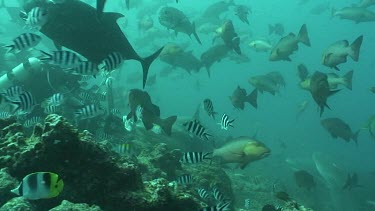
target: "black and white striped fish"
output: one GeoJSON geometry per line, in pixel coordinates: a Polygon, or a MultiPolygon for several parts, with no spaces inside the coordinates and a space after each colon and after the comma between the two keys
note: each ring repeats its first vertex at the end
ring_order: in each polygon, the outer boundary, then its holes
{"type": "Polygon", "coordinates": [[[210,160],[213,158],[209,157],[207,157],[213,153],[211,152],[204,153],[202,152],[187,152],[186,154],[185,152],[180,160],[180,162],[185,163],[193,164],[202,162],[206,159],[210,160]]]}
{"type": "Polygon", "coordinates": [[[10,117],[12,115],[8,112],[3,111],[1,112],[0,113],[0,119],[6,119],[10,117]]]}
{"type": "Polygon", "coordinates": [[[48,106],[44,107],[44,113],[49,114],[55,114],[59,112],[60,111],[59,107],[51,105],[46,105],[48,106]]]}
{"type": "Polygon", "coordinates": [[[207,113],[210,116],[214,119],[215,119],[215,115],[218,113],[214,111],[214,109],[213,104],[211,100],[207,98],[208,99],[205,99],[203,103],[204,105],[204,109],[207,113]]]}
{"type": "Polygon", "coordinates": [[[48,14],[46,9],[39,7],[33,7],[28,13],[22,12],[21,13],[22,17],[26,22],[27,25],[33,28],[35,28],[39,29],[45,25],[47,23],[48,19],[48,14]]]}
{"type": "Polygon", "coordinates": [[[107,72],[114,70],[119,67],[122,63],[124,59],[121,53],[117,52],[112,52],[103,60],[101,64],[104,71],[109,71],[107,72]]]}
{"type": "Polygon", "coordinates": [[[221,128],[221,129],[228,130],[229,127],[233,127],[232,128],[234,127],[232,123],[236,120],[234,119],[232,119],[230,120],[228,115],[224,114],[223,113],[220,124],[221,128]]]}
{"type": "Polygon", "coordinates": [[[250,209],[251,205],[251,200],[249,199],[245,199],[244,201],[244,205],[245,209],[250,209]]]}
{"type": "Polygon", "coordinates": [[[80,91],[79,96],[83,101],[89,101],[93,99],[93,97],[91,93],[87,92],[83,91],[85,92],[81,92],[80,91]]]}
{"type": "Polygon", "coordinates": [[[199,210],[202,211],[228,211],[232,210],[230,208],[231,202],[224,202],[220,203],[214,206],[209,207],[205,207],[199,210]]]}
{"type": "Polygon", "coordinates": [[[225,198],[221,191],[220,191],[216,188],[213,189],[213,194],[214,198],[217,202],[221,202],[225,201],[225,198]]]}
{"type": "Polygon", "coordinates": [[[198,120],[190,120],[192,121],[185,122],[183,125],[188,132],[194,136],[195,136],[201,139],[209,140],[209,137],[213,136],[209,134],[208,134],[206,129],[203,125],[202,126],[198,120]]]}
{"type": "Polygon", "coordinates": [[[38,116],[35,116],[29,119],[24,122],[23,126],[27,128],[35,126],[37,123],[41,123],[42,122],[42,118],[38,116]]]}
{"type": "Polygon", "coordinates": [[[17,111],[22,111],[28,113],[32,111],[36,104],[35,100],[34,100],[33,96],[30,92],[26,91],[19,95],[15,101],[12,101],[12,104],[15,105],[15,109],[14,109],[13,113],[17,111]]]}
{"type": "Polygon", "coordinates": [[[199,196],[203,199],[205,199],[209,198],[209,194],[208,193],[205,189],[201,188],[200,187],[197,191],[199,196]]]}
{"type": "Polygon", "coordinates": [[[20,86],[12,86],[10,87],[6,90],[5,95],[11,99],[15,98],[16,97],[17,97],[24,92],[23,88],[20,86]]]}
{"type": "Polygon", "coordinates": [[[81,61],[78,66],[73,69],[73,71],[81,75],[89,75],[94,77],[95,79],[96,77],[96,76],[99,72],[99,70],[98,65],[92,62],[88,61],[81,61]]]}
{"type": "Polygon", "coordinates": [[[104,110],[98,106],[94,104],[90,104],[92,105],[88,105],[80,109],[76,110],[75,115],[76,118],[80,119],[80,120],[93,118],[102,115],[104,112],[104,110]]]}
{"type": "Polygon", "coordinates": [[[56,65],[57,65],[62,68],[66,68],[71,69],[69,68],[74,68],[80,65],[81,61],[82,62],[80,57],[75,53],[71,51],[59,50],[61,51],[53,51],[52,54],[50,54],[44,51],[40,51],[47,57],[41,57],[40,59],[41,61],[45,61],[51,64],[56,65]]]}
{"type": "Polygon", "coordinates": [[[180,176],[176,179],[176,181],[178,184],[187,185],[192,184],[193,180],[193,177],[189,174],[185,174],[180,176]]]}
{"type": "Polygon", "coordinates": [[[47,103],[51,106],[59,106],[64,103],[64,95],[60,93],[55,93],[57,94],[53,94],[48,100],[47,103]]]}
{"type": "Polygon", "coordinates": [[[111,109],[110,113],[115,116],[121,117],[121,111],[118,109],[114,108],[112,109],[111,109]]]}
{"type": "Polygon", "coordinates": [[[97,99],[95,100],[102,101],[106,101],[107,97],[106,99],[107,95],[107,92],[103,91],[105,92],[97,93],[95,97],[97,99]]]}
{"type": "Polygon", "coordinates": [[[31,48],[36,46],[41,41],[41,37],[39,35],[32,33],[23,33],[12,40],[13,44],[4,46],[10,49],[6,52],[8,53],[11,52],[15,52],[15,51],[19,52],[25,50],[27,50],[31,48]]]}

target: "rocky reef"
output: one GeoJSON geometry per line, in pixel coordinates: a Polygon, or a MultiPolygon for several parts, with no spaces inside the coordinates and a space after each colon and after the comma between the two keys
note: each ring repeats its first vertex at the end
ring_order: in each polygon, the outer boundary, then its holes
{"type": "Polygon", "coordinates": [[[197,210],[205,205],[198,197],[195,190],[176,188],[176,184],[171,182],[170,178],[174,178],[182,168],[178,161],[180,155],[178,150],[170,150],[162,143],[152,149],[148,157],[144,155],[137,161],[132,160],[114,153],[107,142],[97,142],[93,141],[90,133],[86,131],[80,132],[76,129],[63,117],[56,115],[50,115],[46,117],[44,125],[36,125],[30,138],[24,135],[23,128],[15,119],[0,120],[1,129],[0,134],[0,166],[4,168],[0,172],[0,210],[12,210],[7,208],[14,206],[23,206],[22,208],[13,210],[66,210],[65,208],[72,210],[128,210],[197,210]],[[38,171],[56,172],[64,181],[64,190],[58,197],[44,200],[29,201],[15,195],[10,192],[25,175],[38,171]]]}

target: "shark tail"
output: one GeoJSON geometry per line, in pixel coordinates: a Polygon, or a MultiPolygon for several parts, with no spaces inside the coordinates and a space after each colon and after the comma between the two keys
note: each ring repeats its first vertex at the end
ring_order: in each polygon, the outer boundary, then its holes
{"type": "Polygon", "coordinates": [[[351,51],[349,54],[349,55],[353,60],[357,62],[359,59],[359,53],[360,49],[363,39],[363,35],[360,36],[350,45],[351,51]]]}
{"type": "Polygon", "coordinates": [[[159,55],[163,49],[165,47],[162,47],[151,55],[145,58],[140,59],[141,65],[142,65],[143,73],[143,88],[145,88],[145,85],[147,81],[147,79],[149,68],[152,63],[159,55]]]}

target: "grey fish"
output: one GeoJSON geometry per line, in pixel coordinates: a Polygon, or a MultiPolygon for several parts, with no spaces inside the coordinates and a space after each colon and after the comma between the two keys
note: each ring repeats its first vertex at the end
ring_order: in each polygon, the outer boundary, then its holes
{"type": "Polygon", "coordinates": [[[357,62],[359,60],[359,56],[361,45],[363,40],[363,36],[361,35],[351,44],[349,46],[349,41],[345,40],[338,41],[330,45],[324,52],[322,58],[322,64],[328,67],[333,68],[339,71],[338,65],[347,61],[347,56],[350,56],[353,60],[357,62]]]}
{"type": "Polygon", "coordinates": [[[258,91],[262,93],[265,91],[265,92],[269,92],[270,94],[275,95],[279,90],[280,86],[285,86],[285,81],[282,75],[278,72],[270,72],[270,73],[262,75],[253,76],[248,79],[248,82],[254,86],[258,91]]]}
{"type": "Polygon", "coordinates": [[[302,25],[299,32],[297,36],[293,33],[291,33],[286,36],[282,37],[274,47],[271,52],[269,59],[271,61],[277,61],[282,60],[291,61],[290,56],[293,52],[298,50],[298,43],[302,43],[309,47],[311,46],[310,41],[308,35],[306,24],[305,24],[303,25],[302,25]]]}
{"type": "Polygon", "coordinates": [[[277,23],[273,25],[269,24],[268,27],[269,25],[269,35],[274,34],[281,36],[283,36],[284,32],[284,27],[281,23],[277,23]]]}
{"type": "Polygon", "coordinates": [[[235,108],[243,110],[245,106],[245,102],[249,103],[250,104],[255,108],[257,108],[257,93],[258,93],[256,89],[252,90],[254,91],[248,95],[247,94],[245,89],[240,88],[240,86],[238,86],[234,91],[231,97],[230,95],[229,98],[231,100],[232,104],[235,108]]]}
{"type": "Polygon", "coordinates": [[[216,30],[217,35],[214,39],[213,42],[215,41],[217,37],[223,38],[222,39],[227,47],[234,50],[237,54],[241,55],[241,49],[239,45],[240,43],[240,38],[236,32],[235,31],[233,24],[231,20],[227,20],[229,21],[225,21],[221,27],[216,30]]]}
{"type": "Polygon", "coordinates": [[[375,5],[375,0],[362,0],[358,5],[358,7],[365,7],[365,8],[369,7],[373,5],[375,5]]]}
{"type": "Polygon", "coordinates": [[[163,50],[160,55],[160,60],[174,67],[178,67],[183,69],[187,71],[190,75],[192,71],[197,72],[201,69],[202,65],[201,61],[193,55],[192,51],[185,51],[180,47],[174,44],[167,44],[163,50]]]}
{"type": "MultiPolygon", "coordinates": [[[[98,18],[96,10],[89,5],[81,1],[66,1],[56,4],[47,4],[48,14],[48,22],[39,30],[48,37],[53,40],[57,48],[59,49],[63,46],[72,50],[80,54],[90,61],[98,64],[112,52],[119,52],[127,60],[137,60],[142,64],[143,74],[143,87],[145,86],[150,65],[158,56],[162,49],[162,48],[158,50],[150,56],[145,58],[140,57],[135,51],[118,25],[116,21],[124,15],[117,13],[111,13],[103,12],[99,20],[98,18]]],[[[104,8],[105,1],[99,0],[98,3],[104,8]]],[[[98,10],[102,11],[102,9],[98,7],[98,10]]]]}
{"type": "Polygon", "coordinates": [[[328,105],[327,106],[327,101],[328,97],[336,93],[341,90],[335,90],[331,91],[328,84],[327,75],[321,72],[317,71],[312,75],[310,85],[310,92],[314,100],[320,108],[320,116],[323,114],[325,106],[326,107],[330,109],[328,105]]]}
{"type": "Polygon", "coordinates": [[[165,7],[160,10],[159,15],[159,23],[164,26],[175,31],[176,35],[179,32],[184,33],[190,36],[193,34],[195,38],[198,42],[200,44],[202,44],[198,35],[195,28],[195,23],[190,21],[185,14],[181,11],[173,7],[165,7]]]}
{"type": "Polygon", "coordinates": [[[224,44],[222,45],[216,45],[210,48],[206,51],[202,53],[201,57],[201,61],[204,66],[205,66],[209,76],[210,78],[211,73],[210,69],[213,64],[217,62],[219,62],[226,57],[231,49],[227,46],[224,44]]]}
{"type": "Polygon", "coordinates": [[[341,19],[344,19],[351,20],[358,24],[358,23],[365,22],[374,22],[375,20],[375,13],[363,7],[346,7],[339,10],[332,9],[332,13],[331,13],[333,17],[337,16],[341,19]]]}
{"type": "Polygon", "coordinates": [[[251,9],[244,5],[237,5],[235,8],[235,15],[237,15],[241,21],[249,25],[249,23],[248,16],[250,12],[251,14],[251,9]]]}
{"type": "Polygon", "coordinates": [[[349,125],[347,124],[342,120],[338,118],[329,118],[321,120],[321,124],[331,135],[335,139],[339,137],[343,139],[347,142],[348,142],[351,140],[352,140],[357,144],[358,144],[358,140],[359,129],[357,132],[353,133],[349,125]]]}
{"type": "Polygon", "coordinates": [[[206,20],[210,20],[214,22],[216,22],[220,20],[220,15],[223,13],[228,11],[230,6],[234,6],[234,0],[231,0],[227,1],[218,1],[213,4],[209,5],[205,10],[202,15],[202,18],[206,20]]]}

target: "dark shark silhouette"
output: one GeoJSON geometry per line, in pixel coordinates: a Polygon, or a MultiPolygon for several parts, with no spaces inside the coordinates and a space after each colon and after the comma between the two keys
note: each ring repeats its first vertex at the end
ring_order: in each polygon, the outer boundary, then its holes
{"type": "Polygon", "coordinates": [[[47,4],[48,14],[48,22],[41,28],[41,32],[54,41],[56,47],[59,49],[63,46],[72,50],[80,54],[85,57],[90,61],[98,64],[112,52],[120,52],[125,60],[136,60],[141,63],[143,70],[143,89],[145,86],[149,68],[151,64],[158,56],[163,48],[161,48],[151,55],[145,58],[140,57],[136,52],[126,37],[121,30],[116,21],[124,15],[119,13],[103,12],[106,0],[97,0],[97,10],[86,3],[76,0],[70,0],[63,3],[51,4],[47,4]]]}

